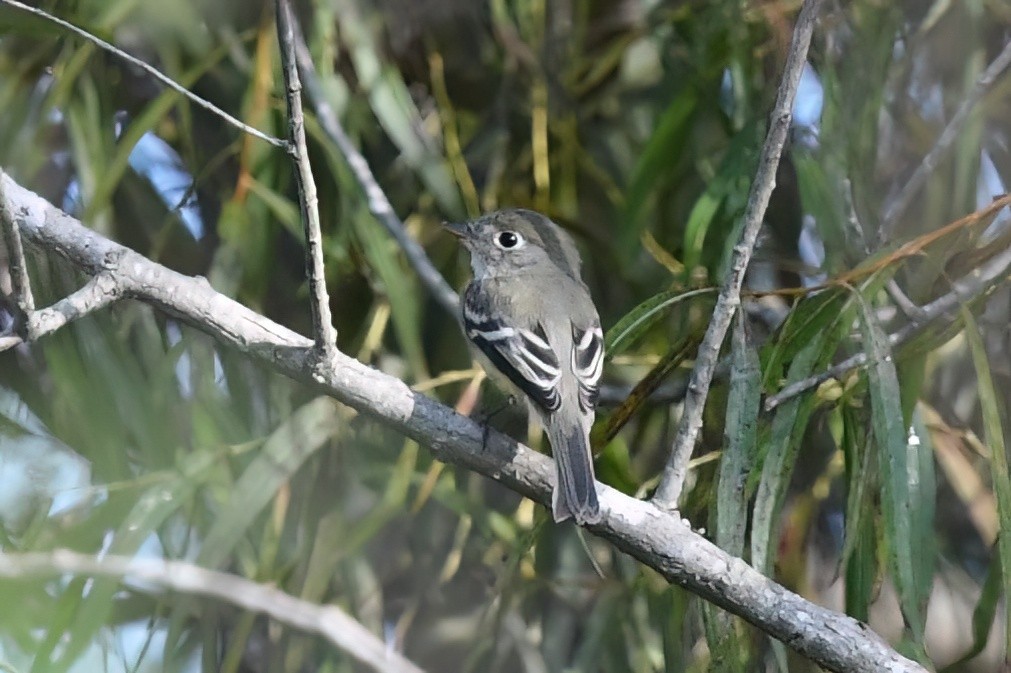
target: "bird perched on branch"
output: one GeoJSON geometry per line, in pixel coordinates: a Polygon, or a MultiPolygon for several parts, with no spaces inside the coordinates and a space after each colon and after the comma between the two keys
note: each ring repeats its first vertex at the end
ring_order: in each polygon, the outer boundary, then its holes
{"type": "Polygon", "coordinates": [[[465,290],[461,302],[464,331],[479,361],[500,387],[521,394],[547,431],[557,469],[551,509],[556,522],[574,518],[578,524],[599,523],[601,516],[595,484],[589,433],[593,423],[604,356],[603,336],[597,311],[580,274],[580,258],[571,237],[548,218],[534,211],[517,209],[495,212],[465,223],[445,225],[470,251],[473,278],[465,290]]]}

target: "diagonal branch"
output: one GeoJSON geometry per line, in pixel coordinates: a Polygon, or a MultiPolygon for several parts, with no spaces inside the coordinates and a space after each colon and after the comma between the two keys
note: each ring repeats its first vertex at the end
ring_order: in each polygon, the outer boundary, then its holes
{"type": "Polygon", "coordinates": [[[971,112],[993,85],[999,75],[1011,65],[1011,42],[1008,42],[1000,53],[980,75],[971,91],[964,99],[957,110],[943,130],[931,150],[926,154],[891,205],[886,211],[881,226],[880,238],[885,241],[893,234],[898,222],[959,135],[971,112]]]}
{"type": "Polygon", "coordinates": [[[822,0],[805,0],[797,19],[781,82],[771,117],[771,125],[763,146],[758,167],[750,192],[740,239],[733,251],[729,273],[722,287],[707,330],[699,351],[685,398],[683,412],[661,480],[653,499],[655,506],[675,511],[687,474],[687,467],[701,427],[703,413],[722,345],[735,311],[739,308],[741,288],[753,250],[775,183],[776,172],[791,123],[793,103],[807,55],[815,23],[822,0]]]}
{"type": "Polygon", "coordinates": [[[369,210],[396,241],[420,279],[440,305],[456,319],[458,312],[458,297],[429,259],[421,245],[410,236],[371,170],[366,160],[345,132],[334,109],[327,100],[318,79],[312,58],[297,21],[293,19],[294,41],[299,70],[311,103],[322,129],[337,146],[366,197],[369,210]]]}
{"type": "Polygon", "coordinates": [[[29,13],[55,24],[79,36],[141,69],[162,83],[185,97],[197,105],[209,111],[234,127],[277,147],[286,148],[286,141],[265,133],[239,120],[207,100],[193,93],[154,67],[79,27],[65,20],[55,16],[39,8],[33,7],[14,0],[0,0],[4,4],[29,13]]]}
{"type": "Polygon", "coordinates": [[[98,558],[65,550],[55,550],[47,553],[0,553],[0,577],[19,580],[34,577],[68,573],[82,575],[100,576],[132,581],[131,589],[147,593],[155,593],[147,584],[152,583],[180,593],[216,598],[246,610],[265,614],[279,622],[321,637],[337,648],[377,671],[397,673],[421,673],[422,669],[389,647],[378,637],[340,608],[333,605],[320,606],[295,597],[271,586],[260,584],[239,576],[207,569],[185,562],[108,555],[98,558]]]}
{"type": "Polygon", "coordinates": [[[316,349],[323,362],[331,362],[336,350],[336,333],[333,326],[326,283],[316,185],[309,160],[304,127],[304,115],[301,97],[301,88],[295,54],[292,13],[290,0],[276,0],[276,19],[282,66],[284,76],[291,138],[289,148],[295,167],[306,246],[306,272],[309,286],[313,335],[316,349]]]}
{"type": "MultiPolygon", "coordinates": [[[[993,286],[1011,274],[1011,248],[1007,248],[981,266],[952,284],[952,290],[922,307],[907,307],[918,318],[887,337],[893,349],[907,342],[934,321],[990,290],[993,286]]],[[[853,369],[865,366],[868,362],[866,353],[860,352],[819,373],[786,386],[782,390],[766,399],[764,407],[766,411],[771,411],[784,402],[833,378],[837,378],[853,369]]]]}
{"type": "MultiPolygon", "coordinates": [[[[92,275],[106,270],[106,259],[119,259],[115,272],[117,283],[137,299],[160,308],[208,334],[292,378],[315,386],[325,393],[428,447],[438,459],[485,475],[541,503],[549,503],[554,471],[550,459],[496,432],[488,430],[426,396],[411,390],[405,383],[338,352],[329,366],[321,369],[314,355],[313,342],[214,291],[204,279],[181,275],[97,234],[0,172],[0,188],[19,215],[23,238],[38,249],[59,254],[71,265],[92,275]]],[[[907,673],[923,673],[925,669],[898,654],[857,620],[806,601],[695,533],[675,514],[600,484],[603,519],[591,531],[662,574],[667,579],[740,616],[830,671],[884,670],[907,673]]]]}

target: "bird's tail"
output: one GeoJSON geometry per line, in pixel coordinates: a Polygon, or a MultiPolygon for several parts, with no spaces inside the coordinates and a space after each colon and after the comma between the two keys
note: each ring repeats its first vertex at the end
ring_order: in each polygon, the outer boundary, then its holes
{"type": "Polygon", "coordinates": [[[556,523],[573,517],[578,524],[590,524],[599,522],[601,517],[595,485],[592,457],[588,434],[579,424],[562,425],[556,417],[549,425],[548,432],[556,468],[556,483],[553,493],[552,503],[553,517],[556,523]]]}

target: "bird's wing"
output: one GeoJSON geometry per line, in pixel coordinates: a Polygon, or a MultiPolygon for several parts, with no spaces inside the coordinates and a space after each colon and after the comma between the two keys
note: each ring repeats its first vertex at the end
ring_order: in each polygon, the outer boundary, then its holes
{"type": "Polygon", "coordinates": [[[561,379],[561,369],[558,357],[552,348],[542,326],[537,324],[530,328],[509,323],[507,316],[491,316],[476,307],[465,298],[463,309],[464,327],[469,338],[478,347],[497,369],[545,411],[556,411],[562,402],[558,388],[561,379]]]}
{"type": "Polygon", "coordinates": [[[594,411],[599,393],[599,384],[602,372],[604,357],[604,350],[603,333],[599,323],[594,322],[589,325],[581,328],[572,322],[572,358],[571,362],[572,370],[579,383],[579,403],[584,412],[590,413],[594,411]]]}

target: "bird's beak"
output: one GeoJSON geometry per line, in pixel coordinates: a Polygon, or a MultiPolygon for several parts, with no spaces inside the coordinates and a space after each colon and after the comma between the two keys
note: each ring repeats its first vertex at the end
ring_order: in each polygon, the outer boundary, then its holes
{"type": "Polygon", "coordinates": [[[469,233],[469,229],[466,222],[459,223],[453,222],[443,222],[442,226],[452,234],[461,239],[466,240],[469,233]]]}

